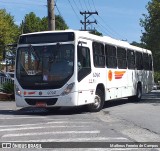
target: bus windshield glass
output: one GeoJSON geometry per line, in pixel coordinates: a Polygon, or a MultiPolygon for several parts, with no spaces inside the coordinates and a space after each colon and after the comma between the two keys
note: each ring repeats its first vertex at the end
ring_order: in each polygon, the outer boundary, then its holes
{"type": "Polygon", "coordinates": [[[58,88],[62,87],[69,79],[72,75],[73,74],[74,62],[74,46],[71,44],[62,44],[58,43],[54,45],[43,45],[34,46],[30,45],[27,47],[19,47],[17,53],[17,68],[16,73],[17,79],[23,88],[30,89],[41,89],[58,88]]]}

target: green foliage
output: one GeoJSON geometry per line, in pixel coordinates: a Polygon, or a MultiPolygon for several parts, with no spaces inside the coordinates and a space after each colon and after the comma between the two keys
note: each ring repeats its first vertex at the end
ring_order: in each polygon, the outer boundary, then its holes
{"type": "Polygon", "coordinates": [[[26,14],[23,24],[23,33],[37,32],[40,31],[40,25],[41,19],[38,17],[32,12],[28,14],[26,14]]]}
{"type": "Polygon", "coordinates": [[[89,33],[100,36],[102,36],[104,35],[96,30],[94,30],[89,33]]]}
{"type": "Polygon", "coordinates": [[[19,35],[19,30],[18,26],[14,23],[14,17],[7,13],[5,9],[0,9],[0,60],[2,60],[2,53],[5,46],[6,45],[12,43],[16,43],[19,35]]]}
{"type": "Polygon", "coordinates": [[[146,48],[152,50],[154,59],[154,67],[155,71],[160,71],[160,65],[159,67],[160,61],[160,0],[151,0],[147,5],[146,7],[148,11],[148,14],[143,14],[143,16],[144,18],[140,20],[140,24],[143,28],[144,26],[144,32],[142,34],[141,41],[146,44],[146,48]]]}
{"type": "Polygon", "coordinates": [[[130,43],[131,45],[143,48],[146,48],[146,45],[142,43],[140,43],[133,41],[134,42],[130,43]]]}
{"type": "Polygon", "coordinates": [[[2,92],[10,94],[14,94],[14,84],[10,82],[6,82],[2,84],[1,88],[0,88],[2,92]]]}
{"type": "Polygon", "coordinates": [[[43,17],[41,20],[40,32],[41,31],[47,31],[48,29],[48,21],[47,17],[43,17]]]}
{"type": "MultiPolygon", "coordinates": [[[[24,21],[22,26],[21,24],[21,28],[23,28],[23,33],[28,33],[42,31],[47,31],[48,29],[48,19],[47,17],[43,17],[42,19],[36,16],[34,12],[32,12],[26,15],[24,21]]],[[[67,29],[68,27],[64,20],[61,16],[57,15],[56,16],[55,22],[56,26],[56,30],[60,30],[67,29]]]]}
{"type": "Polygon", "coordinates": [[[160,72],[155,72],[154,75],[154,79],[155,83],[159,83],[157,82],[160,81],[160,72]]]}
{"type": "Polygon", "coordinates": [[[63,30],[68,29],[68,27],[64,20],[62,16],[58,15],[57,14],[55,19],[57,20],[55,20],[56,30],[63,30]]]}

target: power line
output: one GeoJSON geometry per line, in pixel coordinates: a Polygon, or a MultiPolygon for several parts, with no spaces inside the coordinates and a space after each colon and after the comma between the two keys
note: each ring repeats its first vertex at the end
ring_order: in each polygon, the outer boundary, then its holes
{"type": "Polygon", "coordinates": [[[87,10],[89,11],[88,7],[87,6],[86,1],[84,0],[84,3],[87,10]]]}
{"type": "Polygon", "coordinates": [[[98,16],[105,24],[109,29],[117,35],[118,35],[119,39],[120,37],[124,37],[121,39],[125,38],[126,39],[125,37],[117,32],[108,25],[107,25],[102,17],[98,15],[98,16]]]}
{"type": "Polygon", "coordinates": [[[80,22],[84,25],[84,29],[86,32],[87,28],[87,25],[94,23],[97,24],[96,20],[94,21],[92,21],[88,20],[89,17],[94,14],[98,15],[98,12],[88,12],[90,11],[86,12],[87,11],[83,12],[80,12],[81,15],[84,15],[84,21],[82,21],[80,22]]]}
{"type": "Polygon", "coordinates": [[[97,21],[98,25],[100,25],[105,31],[104,33],[106,33],[106,35],[109,35],[110,37],[118,37],[112,32],[108,30],[104,25],[101,24],[100,22],[97,21]],[[107,32],[106,32],[107,31],[107,32]],[[112,35],[112,36],[111,35],[112,35]]]}
{"type": "Polygon", "coordinates": [[[68,0],[69,3],[72,9],[76,16],[77,16],[78,20],[80,20],[80,19],[74,8],[71,3],[70,0],[68,0]]]}
{"type": "MultiPolygon", "coordinates": [[[[104,33],[110,36],[110,34],[113,34],[113,33],[111,33],[110,31],[108,31],[108,29],[104,26],[99,21],[97,21],[97,19],[94,16],[92,16],[93,19],[96,20],[96,23],[98,27],[98,23],[103,29],[106,29],[104,30],[105,32],[104,33]],[[109,33],[106,33],[106,31],[109,33]],[[107,34],[110,33],[110,34],[107,34]]],[[[99,16],[98,13],[97,14],[99,16]]]]}
{"type": "Polygon", "coordinates": [[[91,10],[92,11],[91,5],[89,1],[91,0],[88,0],[88,3],[91,10]]]}
{"type": "Polygon", "coordinates": [[[96,9],[95,4],[93,0],[92,1],[93,5],[96,11],[96,9]]]}
{"type": "Polygon", "coordinates": [[[55,2],[55,6],[60,16],[62,16],[57,4],[57,0],[55,2]]]}
{"type": "Polygon", "coordinates": [[[80,11],[79,7],[78,7],[76,2],[74,1],[76,0],[73,0],[74,3],[78,10],[80,11]]]}
{"type": "Polygon", "coordinates": [[[111,37],[112,37],[109,33],[105,32],[107,31],[103,29],[105,28],[101,27],[98,23],[96,26],[97,26],[96,29],[100,29],[96,31],[99,31],[100,33],[100,31],[106,35],[110,36],[111,37]]]}
{"type": "MultiPolygon", "coordinates": [[[[117,32],[107,24],[106,23],[104,20],[99,14],[98,16],[103,22],[105,26],[103,26],[102,24],[101,25],[99,21],[97,21],[98,24],[100,24],[101,27],[102,27],[106,30],[111,34],[112,33],[112,35],[115,35],[116,37],[118,36],[120,38],[120,37],[123,37],[122,39],[125,37],[117,32]],[[105,26],[107,26],[105,27],[105,26]],[[107,28],[109,28],[107,29],[107,28]],[[110,31],[109,31],[110,30],[110,31]]],[[[92,3],[96,11],[97,10],[95,6],[94,0],[92,0],[92,3]]],[[[93,18],[95,19],[93,15],[93,18]]],[[[89,0],[88,1],[89,2],[89,0]]],[[[90,3],[89,3],[90,4],[90,3]]],[[[90,6],[91,7],[91,6],[90,6]]],[[[126,39],[126,38],[125,38],[126,39]]]]}
{"type": "Polygon", "coordinates": [[[83,10],[83,4],[82,6],[81,0],[79,0],[80,5],[82,10],[83,10]]]}
{"type": "MultiPolygon", "coordinates": [[[[26,3],[22,3],[12,2],[6,2],[0,1],[0,3],[10,4],[23,5],[32,5],[33,7],[33,4],[26,3]]],[[[41,4],[34,4],[36,5],[45,7],[43,6],[47,6],[44,4],[45,5],[41,4]]]]}

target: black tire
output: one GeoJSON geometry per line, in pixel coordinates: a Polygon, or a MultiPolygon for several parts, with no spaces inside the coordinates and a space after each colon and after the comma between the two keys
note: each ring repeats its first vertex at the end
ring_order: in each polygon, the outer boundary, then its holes
{"type": "Polygon", "coordinates": [[[135,96],[129,97],[129,100],[133,102],[137,102],[141,101],[142,93],[142,89],[141,85],[137,85],[137,91],[135,96]]]}
{"type": "Polygon", "coordinates": [[[99,89],[98,90],[97,88],[96,93],[94,101],[95,99],[95,103],[90,104],[87,106],[89,111],[92,112],[98,112],[103,108],[104,104],[104,96],[103,92],[99,89]]]}

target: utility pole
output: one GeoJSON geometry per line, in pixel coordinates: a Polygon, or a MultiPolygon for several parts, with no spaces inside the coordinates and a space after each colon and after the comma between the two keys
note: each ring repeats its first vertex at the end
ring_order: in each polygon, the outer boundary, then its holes
{"type": "Polygon", "coordinates": [[[89,21],[88,19],[91,15],[95,14],[98,15],[98,14],[97,10],[96,12],[88,12],[90,11],[86,12],[87,11],[83,12],[80,12],[81,15],[84,15],[84,21],[81,20],[80,22],[84,25],[84,31],[88,30],[87,29],[87,25],[92,24],[90,23],[94,23],[97,24],[96,20],[94,21],[89,21]]]}
{"type": "Polygon", "coordinates": [[[55,30],[55,20],[54,7],[54,0],[47,0],[48,8],[48,30],[55,30]]]}

